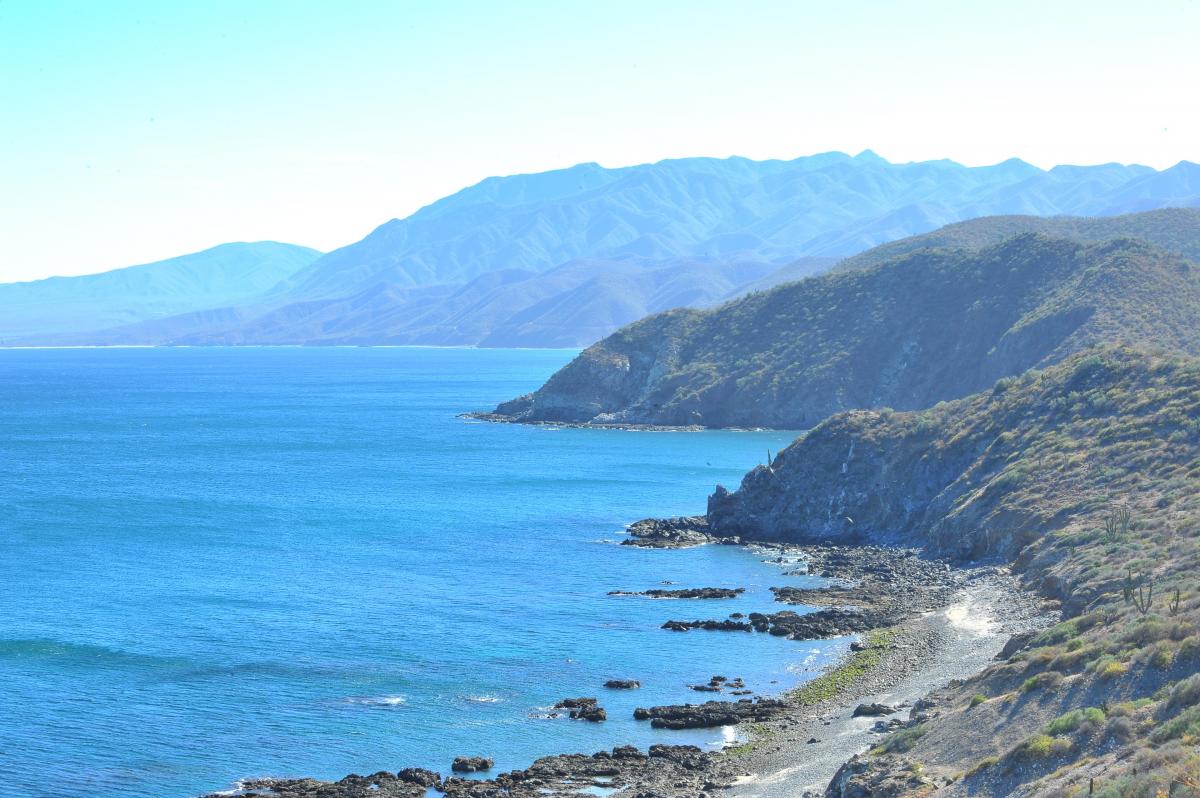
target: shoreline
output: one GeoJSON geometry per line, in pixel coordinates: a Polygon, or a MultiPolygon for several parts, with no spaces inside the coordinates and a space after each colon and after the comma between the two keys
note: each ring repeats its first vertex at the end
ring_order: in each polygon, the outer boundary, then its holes
{"type": "Polygon", "coordinates": [[[616,430],[656,432],[767,432],[799,435],[804,431],[772,427],[757,426],[751,427],[732,426],[674,425],[628,422],[584,422],[533,420],[527,420],[495,412],[471,411],[458,414],[459,418],[478,422],[570,429],[616,430]]]}
{"type": "MultiPolygon", "coordinates": [[[[724,794],[733,798],[808,798],[823,795],[826,787],[844,764],[878,744],[887,733],[874,730],[879,722],[897,728],[934,708],[927,696],[954,680],[967,678],[987,666],[1012,635],[1046,626],[1053,619],[1035,595],[1021,589],[1007,569],[997,569],[969,581],[954,594],[950,603],[882,631],[888,634],[878,660],[832,695],[810,702],[800,697],[807,685],[788,694],[791,713],[762,725],[742,752],[731,753],[750,773],[724,794]],[[883,716],[853,716],[859,703],[889,705],[899,711],[883,716]]],[[[829,674],[845,666],[854,654],[840,662],[829,674]]]]}
{"type": "MultiPolygon", "coordinates": [[[[525,770],[441,776],[423,769],[348,776],[334,783],[307,779],[262,779],[238,782],[238,790],[208,794],[296,798],[430,798],[441,795],[451,798],[580,798],[584,796],[678,798],[722,795],[731,798],[795,798],[820,795],[843,765],[931,707],[920,700],[933,691],[982,670],[1013,634],[1048,625],[1051,616],[1037,596],[1021,589],[1006,567],[932,565],[907,549],[872,547],[817,547],[698,537],[704,532],[679,536],[680,526],[699,519],[648,520],[631,525],[627,545],[674,548],[711,544],[741,545],[769,556],[802,558],[832,580],[828,587],[776,594],[777,603],[803,603],[817,610],[799,616],[786,610],[759,618],[773,634],[802,640],[857,635],[850,651],[819,676],[781,695],[757,697],[765,702],[762,716],[755,712],[748,723],[735,724],[744,742],[710,753],[689,745],[653,745],[645,754],[627,745],[593,754],[562,754],[538,759],[525,770]],[[872,620],[868,627],[845,632],[836,625],[851,605],[872,620]],[[887,714],[855,717],[855,703],[887,704],[887,714]],[[833,632],[811,636],[811,627],[833,632]],[[827,603],[812,601],[824,592],[827,603]]],[[[720,702],[710,713],[736,702],[720,702]]]]}

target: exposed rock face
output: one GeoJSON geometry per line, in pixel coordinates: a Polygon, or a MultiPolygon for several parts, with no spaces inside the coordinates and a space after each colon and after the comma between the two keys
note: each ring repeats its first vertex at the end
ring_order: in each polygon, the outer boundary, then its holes
{"type": "Polygon", "coordinates": [[[613,679],[605,682],[603,687],[610,689],[637,689],[641,686],[639,680],[613,679]]]}
{"type": "Polygon", "coordinates": [[[1123,348],[1104,348],[1085,353],[1044,372],[1033,372],[981,394],[918,413],[855,411],[835,415],[780,452],[770,467],[760,466],[747,473],[736,492],[718,486],[708,501],[709,534],[742,536],[748,539],[797,543],[889,543],[921,547],[929,554],[960,560],[1012,557],[1053,523],[1057,511],[1073,500],[1072,484],[1090,484],[1091,474],[1083,469],[1039,486],[1037,479],[1038,460],[1025,457],[1032,440],[1045,441],[1076,423],[1080,416],[1056,411],[1063,397],[1104,394],[1114,389],[1135,391],[1162,378],[1145,369],[1143,354],[1123,348]],[[1015,486],[1054,495],[1040,502],[1020,501],[1015,486]]]}
{"type": "Polygon", "coordinates": [[[999,379],[1051,364],[1098,343],[1143,343],[1200,355],[1200,273],[1184,259],[1146,243],[1127,239],[1091,244],[1027,233],[979,251],[934,249],[906,253],[868,269],[817,277],[742,298],[711,311],[672,310],[629,325],[584,351],[536,392],[499,406],[496,413],[520,421],[807,429],[836,412],[857,408],[919,409],[988,388],[999,379]]]}
{"type": "Polygon", "coordinates": [[[869,759],[863,756],[855,756],[838,770],[825,792],[826,798],[896,798],[912,794],[918,790],[928,790],[932,788],[930,780],[920,775],[921,769],[913,763],[901,763],[892,772],[884,773],[872,769],[869,759]],[[909,768],[906,764],[915,765],[909,768]]]}

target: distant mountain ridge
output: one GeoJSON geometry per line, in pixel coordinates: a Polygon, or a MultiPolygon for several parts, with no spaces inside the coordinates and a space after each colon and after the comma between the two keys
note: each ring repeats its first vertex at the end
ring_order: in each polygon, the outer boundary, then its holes
{"type": "Polygon", "coordinates": [[[99,333],[74,325],[66,339],[58,329],[40,329],[27,342],[194,344],[256,344],[420,343],[492,346],[584,345],[641,316],[678,303],[701,306],[814,273],[834,260],[954,222],[993,214],[1104,215],[1163,205],[1200,206],[1200,167],[1186,162],[1161,172],[1137,165],[1059,166],[1047,171],[1015,159],[988,167],[967,167],[948,160],[894,164],[868,151],[855,156],[834,152],[789,160],[687,158],[613,169],[590,163],[543,173],[490,178],[436,202],[403,219],[389,221],[358,242],[326,254],[249,298],[185,307],[176,318],[123,319],[99,333]]]}
{"type": "MultiPolygon", "coordinates": [[[[1147,345],[1200,355],[1200,269],[1192,260],[1142,239],[1075,240],[1025,232],[981,248],[926,248],[908,252],[906,243],[889,245],[901,253],[876,265],[834,273],[747,296],[710,311],[679,310],[653,316],[622,329],[584,351],[533,394],[499,405],[496,413],[516,420],[531,421],[807,428],[834,412],[857,408],[916,409],[983,390],[1002,378],[1059,361],[1083,347],[1117,343],[1147,345]]],[[[1166,211],[1078,225],[1097,239],[1135,229],[1185,252],[1200,244],[1200,211],[1166,211]]],[[[985,230],[993,219],[970,223],[985,230]]],[[[999,220],[1000,229],[1012,229],[1011,220],[999,220]]]]}
{"type": "Polygon", "coordinates": [[[319,258],[321,253],[310,248],[275,242],[228,243],[190,254],[152,263],[118,269],[97,274],[71,277],[54,277],[29,282],[0,284],[0,340],[40,334],[82,332],[253,299],[319,258]]]}
{"type": "Polygon", "coordinates": [[[502,267],[542,272],[573,259],[633,256],[649,259],[737,256],[778,262],[802,256],[844,257],[876,245],[969,218],[1003,214],[1061,215],[1108,215],[1166,205],[1200,205],[1199,168],[1186,162],[1159,173],[1147,167],[1112,164],[1042,170],[1015,158],[989,167],[966,167],[951,161],[893,164],[868,151],[855,156],[834,152],[786,160],[687,158],[613,169],[590,163],[550,172],[488,179],[419,210],[407,219],[389,221],[358,242],[329,253],[296,277],[280,296],[286,299],[316,299],[350,295],[381,282],[405,287],[462,282],[502,267]]]}

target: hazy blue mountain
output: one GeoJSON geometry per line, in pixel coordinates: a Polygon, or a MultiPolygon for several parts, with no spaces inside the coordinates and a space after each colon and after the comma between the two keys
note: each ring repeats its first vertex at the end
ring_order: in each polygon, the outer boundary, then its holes
{"type": "Polygon", "coordinates": [[[1187,175],[1171,175],[1185,165],[1160,173],[1146,167],[1111,164],[1043,170],[1016,159],[986,167],[967,167],[948,160],[895,165],[868,151],[855,156],[832,152],[788,161],[688,158],[609,170],[592,163],[545,173],[489,179],[425,207],[406,219],[388,221],[362,240],[321,257],[270,298],[282,302],[351,296],[381,283],[406,287],[464,283],[484,273],[505,268],[542,272],[573,259],[635,257],[654,259],[732,256],[783,263],[805,255],[846,256],[879,244],[978,216],[1019,213],[1039,215],[1111,213],[1140,209],[1160,191],[1166,199],[1158,206],[1200,201],[1200,189],[1189,194],[1187,175]]]}
{"type": "Polygon", "coordinates": [[[36,281],[0,285],[0,340],[92,330],[223,305],[246,303],[299,271],[321,255],[317,250],[277,242],[227,243],[207,250],[162,261],[85,276],[48,278],[36,281]]]}
{"type": "Polygon", "coordinates": [[[140,325],[123,316],[121,329],[79,336],[86,323],[69,327],[78,343],[406,343],[551,346],[588,344],[640,316],[677,305],[703,306],[815,273],[839,258],[965,220],[994,215],[1113,215],[1152,207],[1200,205],[1200,166],[1185,162],[1164,171],[1130,165],[1059,166],[1047,171],[1016,159],[985,167],[967,167],[948,160],[894,164],[868,151],[855,156],[834,152],[785,161],[689,158],[615,169],[589,164],[537,174],[490,178],[429,205],[406,218],[385,223],[362,240],[322,256],[252,297],[185,307],[183,316],[140,325]]]}
{"type": "Polygon", "coordinates": [[[288,304],[256,315],[234,308],[190,314],[92,335],[101,343],[167,343],[186,344],[303,343],[338,344],[368,343],[509,346],[582,346],[648,314],[681,306],[708,307],[749,290],[776,285],[831,266],[833,259],[808,258],[780,268],[768,262],[715,259],[676,259],[661,261],[627,258],[608,260],[585,259],[573,260],[543,274],[517,269],[489,272],[462,286],[402,289],[381,284],[347,298],[288,304]]]}

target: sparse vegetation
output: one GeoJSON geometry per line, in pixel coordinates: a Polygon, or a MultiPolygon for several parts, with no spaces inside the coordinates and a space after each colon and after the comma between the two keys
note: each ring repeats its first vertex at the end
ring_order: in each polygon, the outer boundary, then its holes
{"type": "MultiPolygon", "coordinates": [[[[1045,778],[1047,784],[1028,794],[1129,796],[1192,795],[1181,787],[1200,775],[1200,626],[1200,603],[1194,583],[1200,562],[1200,360],[1123,348],[1104,348],[1042,371],[1028,372],[1003,388],[915,413],[852,412],[833,417],[779,455],[773,480],[749,487],[757,519],[773,522],[771,492],[805,484],[806,491],[786,494],[789,522],[798,528],[819,525],[817,512],[853,516],[856,533],[871,535],[876,529],[906,535],[935,552],[971,558],[1006,556],[1024,581],[1062,604],[1064,620],[1033,637],[1020,652],[951,689],[948,702],[966,711],[935,714],[915,732],[878,745],[870,767],[896,773],[910,759],[923,762],[928,773],[965,773],[968,778],[994,780],[1000,790],[1045,778]],[[858,459],[856,481],[888,486],[865,494],[860,505],[839,498],[846,485],[835,480],[827,493],[813,487],[844,461],[851,441],[874,460],[858,459]],[[1004,721],[981,728],[978,709],[987,706],[1004,721]],[[1024,473],[1022,479],[995,480],[1005,473],[1024,473]],[[1103,773],[1093,785],[1085,773],[1103,773]],[[998,742],[1008,752],[986,750],[998,742]]],[[[747,499],[729,493],[729,506],[747,499]]]]}
{"type": "Polygon", "coordinates": [[[928,728],[923,724],[899,730],[886,737],[880,745],[872,749],[871,753],[876,756],[888,753],[902,753],[911,750],[920,739],[928,732],[928,728]]]}
{"type": "Polygon", "coordinates": [[[868,632],[865,637],[867,646],[864,650],[853,653],[835,668],[806,683],[789,694],[789,698],[801,706],[811,706],[833,698],[852,685],[872,668],[876,666],[882,657],[883,653],[895,637],[894,631],[889,629],[881,629],[868,632]]]}

